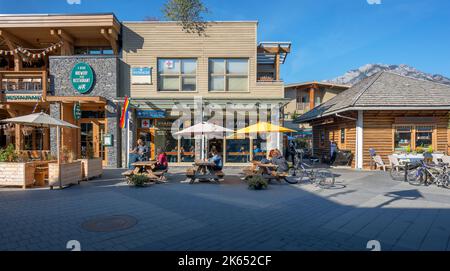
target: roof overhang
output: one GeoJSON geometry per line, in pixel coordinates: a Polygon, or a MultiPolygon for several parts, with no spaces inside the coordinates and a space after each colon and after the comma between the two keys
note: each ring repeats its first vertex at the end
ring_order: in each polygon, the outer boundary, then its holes
{"type": "MultiPolygon", "coordinates": [[[[194,106],[195,100],[193,99],[183,99],[177,98],[169,99],[171,98],[161,99],[132,98],[130,101],[131,106],[137,109],[154,109],[158,108],[163,109],[170,109],[177,105],[182,105],[191,107],[194,106]]],[[[221,106],[234,105],[240,105],[238,104],[247,105],[278,105],[283,108],[288,102],[289,104],[290,99],[281,98],[279,99],[234,99],[232,100],[224,98],[225,99],[212,98],[214,99],[203,99],[203,103],[210,104],[217,104],[221,106]]],[[[124,102],[124,99],[116,99],[115,102],[122,103],[124,102]]]]}
{"type": "MultiPolygon", "coordinates": [[[[36,49],[45,48],[54,44],[62,40],[75,46],[107,46],[111,45],[113,48],[118,45],[118,41],[121,31],[121,24],[112,12],[105,14],[4,14],[0,15],[0,39],[5,40],[9,40],[16,45],[31,49],[36,49]]],[[[10,46],[2,45],[0,49],[4,49],[11,50],[10,46]]]]}
{"type": "Polygon", "coordinates": [[[335,89],[340,89],[345,90],[350,88],[351,87],[350,85],[346,85],[323,82],[311,81],[310,82],[294,83],[285,85],[285,89],[290,88],[297,88],[299,89],[304,88],[308,88],[316,86],[319,87],[325,87],[335,89]]]}
{"type": "Polygon", "coordinates": [[[351,107],[345,108],[329,112],[323,114],[308,118],[304,118],[300,117],[294,120],[295,123],[304,123],[309,122],[313,120],[322,118],[323,117],[328,117],[333,116],[337,114],[346,112],[351,111],[407,111],[412,110],[435,111],[446,110],[450,111],[450,106],[446,105],[440,106],[385,106],[351,107]]]}
{"type": "Polygon", "coordinates": [[[51,102],[70,103],[76,102],[85,103],[99,103],[106,104],[107,100],[103,97],[99,96],[82,96],[84,97],[76,96],[47,96],[46,99],[47,102],[51,102]]]}
{"type": "Polygon", "coordinates": [[[257,51],[258,55],[258,64],[274,64],[276,60],[276,55],[279,54],[279,60],[280,64],[284,64],[286,60],[287,56],[291,51],[291,42],[260,42],[258,45],[257,51]]]}

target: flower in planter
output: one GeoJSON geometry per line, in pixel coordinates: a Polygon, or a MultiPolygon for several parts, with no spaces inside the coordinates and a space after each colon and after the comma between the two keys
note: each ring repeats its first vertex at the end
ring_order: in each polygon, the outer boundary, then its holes
{"type": "Polygon", "coordinates": [[[144,187],[148,181],[149,179],[146,175],[142,174],[133,174],[129,179],[129,184],[132,184],[137,187],[144,187]]]}
{"type": "Polygon", "coordinates": [[[0,162],[16,162],[17,160],[17,154],[15,150],[15,148],[13,144],[9,144],[6,148],[2,149],[0,149],[0,162]]]}
{"type": "Polygon", "coordinates": [[[248,185],[250,189],[259,190],[266,189],[268,185],[268,183],[266,179],[259,175],[255,175],[257,176],[252,176],[248,181],[248,185]]]}

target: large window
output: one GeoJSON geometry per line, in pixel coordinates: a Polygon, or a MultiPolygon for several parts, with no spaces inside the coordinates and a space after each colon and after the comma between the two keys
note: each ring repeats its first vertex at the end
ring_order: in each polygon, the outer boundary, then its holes
{"type": "Polygon", "coordinates": [[[400,125],[394,127],[394,151],[400,151],[415,150],[419,148],[426,149],[424,148],[434,147],[434,142],[433,138],[434,130],[434,126],[430,125],[400,125]]]}
{"type": "Polygon", "coordinates": [[[209,91],[248,91],[248,59],[209,59],[209,91]]]}
{"type": "Polygon", "coordinates": [[[158,91],[196,91],[196,87],[197,59],[158,59],[158,91]]]}

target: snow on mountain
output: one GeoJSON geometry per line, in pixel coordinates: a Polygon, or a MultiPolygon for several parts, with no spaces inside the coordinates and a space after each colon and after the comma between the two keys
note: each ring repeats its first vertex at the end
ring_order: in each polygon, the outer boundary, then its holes
{"type": "Polygon", "coordinates": [[[402,64],[400,65],[369,64],[368,64],[354,70],[352,70],[344,74],[344,75],[331,80],[325,80],[328,82],[338,84],[351,85],[355,84],[364,79],[378,72],[383,71],[390,71],[402,75],[420,79],[427,80],[444,84],[450,85],[450,79],[441,75],[425,73],[407,65],[402,64]]]}

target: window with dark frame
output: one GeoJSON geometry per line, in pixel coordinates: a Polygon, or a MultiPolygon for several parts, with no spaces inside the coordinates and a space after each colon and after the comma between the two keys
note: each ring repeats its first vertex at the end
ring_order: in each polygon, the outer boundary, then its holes
{"type": "Polygon", "coordinates": [[[341,144],[345,144],[345,128],[341,128],[341,132],[340,137],[341,144]]]}
{"type": "Polygon", "coordinates": [[[196,91],[197,79],[197,59],[165,59],[158,59],[158,91],[196,91]]]}

